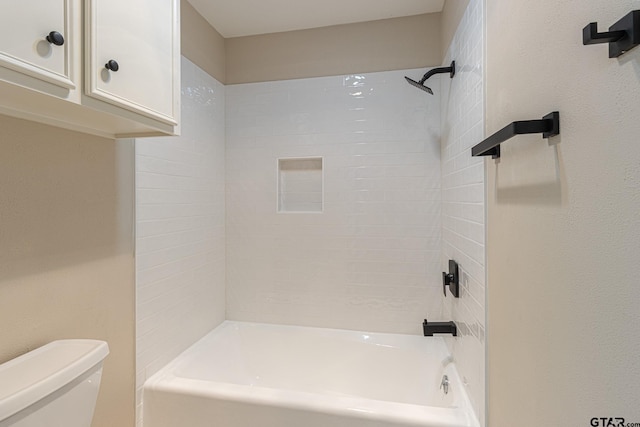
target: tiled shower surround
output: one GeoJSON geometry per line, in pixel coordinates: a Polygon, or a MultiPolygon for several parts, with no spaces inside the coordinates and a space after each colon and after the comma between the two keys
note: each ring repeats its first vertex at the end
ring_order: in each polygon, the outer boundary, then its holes
{"type": "Polygon", "coordinates": [[[225,319],[401,333],[421,334],[421,319],[457,321],[460,336],[448,340],[478,417],[484,422],[485,301],[484,198],[484,172],[482,160],[470,156],[470,148],[484,137],[483,0],[471,1],[442,64],[457,60],[457,76],[436,75],[427,82],[436,94],[431,96],[407,84],[404,75],[418,80],[426,70],[420,69],[225,86],[183,58],[182,136],[143,139],[136,141],[137,203],[137,385],[139,391],[145,379],[225,319]],[[461,299],[442,298],[441,274],[450,258],[460,262],[463,292],[461,299]]]}
{"type": "Polygon", "coordinates": [[[471,147],[484,139],[484,60],[483,0],[471,0],[447,53],[444,63],[448,64],[455,59],[458,71],[453,80],[442,80],[442,156],[443,238],[442,267],[446,270],[449,258],[459,262],[463,291],[460,299],[448,298],[444,300],[446,318],[455,320],[459,328],[459,338],[448,340],[459,370],[465,381],[472,404],[480,421],[484,426],[485,400],[485,211],[484,167],[483,158],[471,157],[471,147]]]}
{"type": "Polygon", "coordinates": [[[425,70],[420,69],[227,86],[226,93],[227,318],[239,320],[404,333],[420,333],[423,317],[440,318],[442,311],[441,269],[440,102],[438,90],[434,97],[407,84],[404,75],[419,79],[425,70]],[[321,158],[324,179],[322,212],[298,213],[278,212],[278,159],[321,158]]]}
{"type": "Polygon", "coordinates": [[[225,229],[224,160],[225,140],[224,119],[225,87],[189,61],[182,58],[182,133],[180,137],[145,138],[136,140],[136,254],[137,380],[138,426],[140,422],[141,388],[145,380],[225,319],[225,229]]]}

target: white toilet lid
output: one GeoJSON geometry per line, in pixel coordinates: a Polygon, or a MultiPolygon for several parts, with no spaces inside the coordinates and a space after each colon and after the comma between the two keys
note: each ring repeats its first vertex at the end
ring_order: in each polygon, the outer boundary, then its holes
{"type": "Polygon", "coordinates": [[[80,339],[55,341],[0,365],[0,422],[29,406],[69,383],[101,362],[109,353],[108,344],[104,341],[80,339]]]}

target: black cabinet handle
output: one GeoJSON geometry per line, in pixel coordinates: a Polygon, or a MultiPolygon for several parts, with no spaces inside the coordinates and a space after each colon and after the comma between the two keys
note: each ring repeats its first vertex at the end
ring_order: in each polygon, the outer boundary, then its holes
{"type": "Polygon", "coordinates": [[[62,46],[64,43],[64,38],[62,34],[56,31],[52,31],[45,37],[48,42],[57,46],[62,46]]]}
{"type": "Polygon", "coordinates": [[[109,60],[105,65],[105,68],[111,71],[116,72],[119,70],[119,65],[117,61],[113,60],[109,60]]]}

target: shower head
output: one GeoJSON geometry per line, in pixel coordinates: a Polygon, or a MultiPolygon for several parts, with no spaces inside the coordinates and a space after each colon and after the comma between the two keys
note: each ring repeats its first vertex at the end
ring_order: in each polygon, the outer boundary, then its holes
{"type": "Polygon", "coordinates": [[[433,90],[428,87],[410,78],[405,76],[405,78],[409,84],[410,84],[432,95],[433,95],[433,90]]]}
{"type": "Polygon", "coordinates": [[[430,70],[424,75],[422,79],[418,82],[410,78],[405,76],[408,83],[428,93],[433,95],[433,91],[428,87],[424,85],[424,82],[432,76],[436,74],[445,73],[449,73],[451,78],[455,77],[456,70],[455,65],[455,61],[453,61],[449,67],[441,67],[430,70]]]}

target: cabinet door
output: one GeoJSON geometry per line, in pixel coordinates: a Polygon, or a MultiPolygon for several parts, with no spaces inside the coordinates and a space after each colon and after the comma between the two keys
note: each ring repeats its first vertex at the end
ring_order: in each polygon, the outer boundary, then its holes
{"type": "Polygon", "coordinates": [[[73,89],[75,86],[70,77],[71,69],[70,57],[72,51],[70,47],[73,42],[70,23],[71,11],[71,0],[21,0],[17,1],[5,0],[0,0],[0,26],[2,33],[0,40],[0,66],[64,88],[73,89]],[[53,32],[57,32],[50,36],[48,42],[47,37],[53,32]]]}
{"type": "Polygon", "coordinates": [[[175,124],[179,80],[179,4],[177,0],[86,0],[86,36],[89,42],[85,44],[87,95],[171,125],[175,124]],[[105,66],[111,62],[111,70],[105,66]]]}

